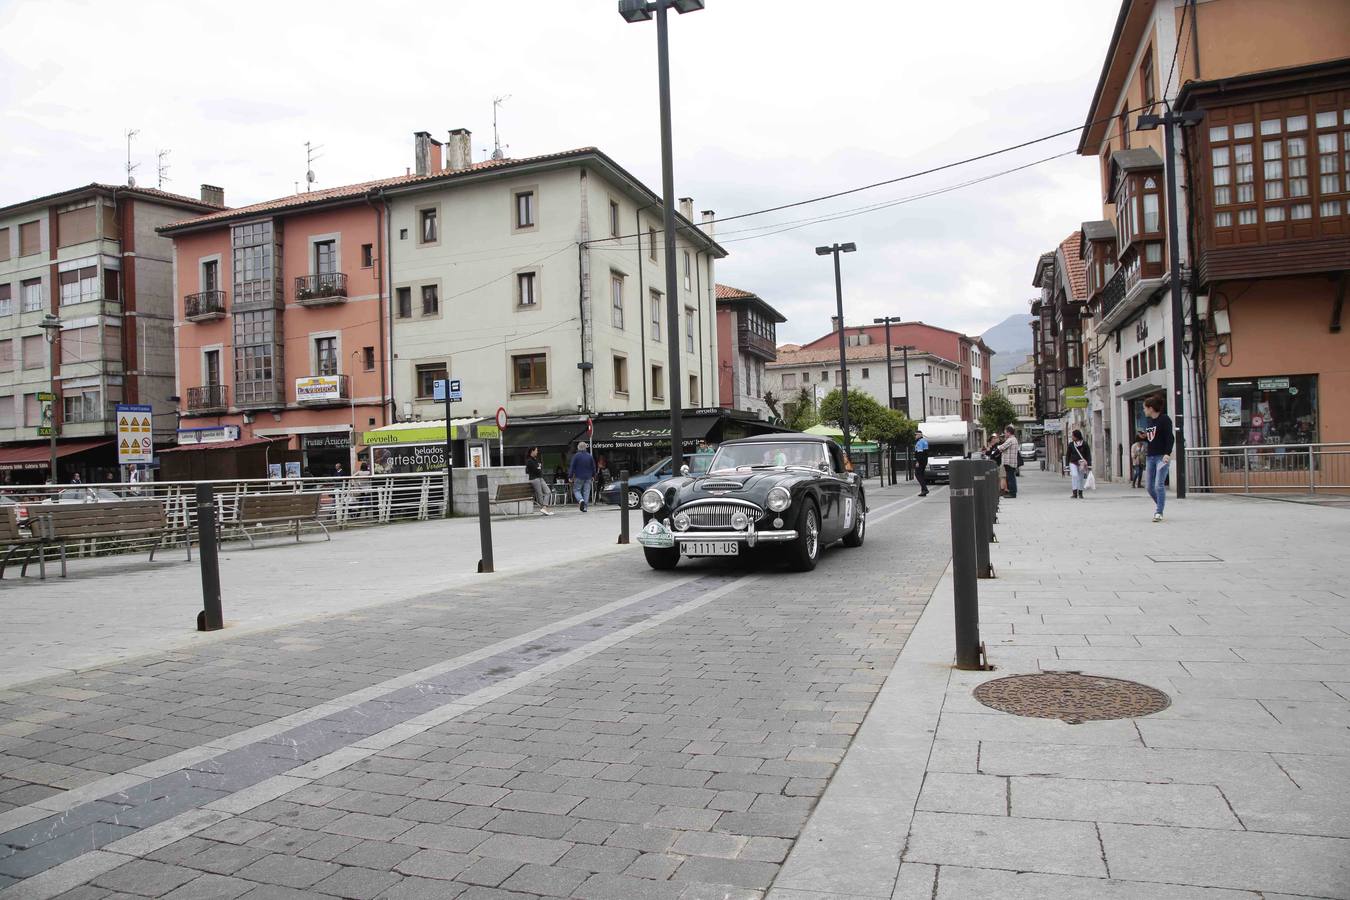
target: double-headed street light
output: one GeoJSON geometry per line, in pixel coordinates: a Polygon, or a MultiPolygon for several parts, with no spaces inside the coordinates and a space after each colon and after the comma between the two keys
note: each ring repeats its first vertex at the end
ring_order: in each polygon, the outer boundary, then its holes
{"type": "Polygon", "coordinates": [[[927,379],[931,377],[929,372],[920,372],[915,377],[921,379],[921,421],[926,421],[926,397],[927,379]]]}
{"type": "Polygon", "coordinates": [[[52,484],[58,484],[57,474],[56,393],[55,379],[56,375],[56,341],[64,324],[57,315],[47,314],[40,324],[49,345],[49,410],[48,422],[50,443],[49,469],[52,484]]]}
{"type": "Polygon", "coordinates": [[[892,322],[898,323],[902,321],[901,317],[884,316],[886,317],[874,318],[874,324],[883,324],[885,328],[885,339],[886,347],[888,402],[889,408],[895,409],[893,390],[891,334],[890,327],[892,322]]]}
{"type": "Polygon", "coordinates": [[[841,381],[841,427],[843,434],[844,451],[845,457],[849,457],[851,447],[849,428],[848,399],[848,374],[846,358],[846,340],[845,336],[840,265],[839,254],[856,251],[856,243],[849,242],[818,247],[814,250],[818,256],[833,255],[836,292],[837,316],[841,381]]]}
{"type": "Polygon", "coordinates": [[[625,21],[631,24],[650,20],[654,14],[657,24],[659,92],[662,168],[662,189],[668,346],[668,390],[671,424],[672,470],[678,473],[683,455],[683,445],[681,412],[682,407],[679,302],[676,268],[676,246],[675,213],[667,13],[670,8],[681,14],[704,9],[704,0],[619,0],[618,11],[625,21]]]}

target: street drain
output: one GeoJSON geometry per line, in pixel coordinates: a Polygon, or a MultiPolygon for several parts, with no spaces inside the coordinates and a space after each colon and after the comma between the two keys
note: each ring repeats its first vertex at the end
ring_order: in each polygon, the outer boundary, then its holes
{"type": "Polygon", "coordinates": [[[1163,710],[1171,704],[1168,696],[1157,689],[1131,681],[1086,675],[1075,672],[1051,672],[998,678],[981,684],[974,691],[974,697],[983,705],[1019,716],[1059,719],[1069,724],[1144,716],[1163,710]]]}

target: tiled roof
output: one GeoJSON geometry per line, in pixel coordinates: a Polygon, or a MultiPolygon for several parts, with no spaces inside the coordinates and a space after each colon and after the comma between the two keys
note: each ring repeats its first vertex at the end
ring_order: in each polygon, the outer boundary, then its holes
{"type": "Polygon", "coordinates": [[[1075,231],[1060,243],[1059,254],[1063,258],[1065,268],[1064,273],[1070,301],[1082,301],[1087,299],[1086,278],[1086,266],[1081,257],[1080,251],[1081,231],[1075,231]]]}
{"type": "Polygon", "coordinates": [[[718,283],[715,285],[716,299],[748,299],[758,296],[754,294],[741,289],[718,283]]]}
{"type": "Polygon", "coordinates": [[[463,169],[445,170],[419,175],[405,175],[295,194],[177,222],[164,227],[161,231],[168,232],[186,227],[193,227],[268,212],[281,211],[345,200],[359,201],[367,192],[376,189],[434,182],[495,169],[503,169],[548,160],[559,159],[599,152],[595,147],[585,147],[560,152],[516,159],[491,159],[474,163],[463,169]]]}
{"type": "MultiPolygon", "coordinates": [[[[818,365],[832,362],[838,364],[839,356],[838,347],[790,351],[786,349],[787,345],[778,347],[778,356],[775,362],[765,364],[769,368],[780,368],[804,365],[818,365]]],[[[886,348],[883,342],[846,347],[846,358],[849,362],[886,361],[886,348]]],[[[931,357],[937,360],[946,361],[926,351],[910,352],[910,359],[931,357]]],[[[900,354],[893,354],[893,359],[901,359],[900,354]]]]}
{"type": "Polygon", "coordinates": [[[787,343],[778,346],[777,351],[780,354],[795,352],[801,350],[801,344],[787,343]]]}
{"type": "Polygon", "coordinates": [[[198,198],[175,194],[154,188],[136,187],[98,183],[91,183],[51,194],[21,201],[0,208],[0,215],[12,210],[35,205],[47,204],[57,199],[94,191],[109,193],[129,194],[173,204],[206,209],[223,209],[216,204],[202,201],[198,198]]]}

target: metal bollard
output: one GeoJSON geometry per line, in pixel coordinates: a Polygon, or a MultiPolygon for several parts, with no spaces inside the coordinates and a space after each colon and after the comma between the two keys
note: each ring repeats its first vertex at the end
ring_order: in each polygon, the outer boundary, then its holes
{"type": "Polygon", "coordinates": [[[999,476],[1001,465],[991,460],[986,471],[985,477],[988,483],[988,489],[985,494],[987,509],[986,521],[987,525],[987,541],[992,542],[997,542],[993,527],[997,520],[997,513],[1001,492],[999,488],[999,476]]]}
{"type": "Polygon", "coordinates": [[[490,573],[494,572],[488,481],[488,476],[479,474],[476,479],[480,533],[481,558],[476,569],[480,573],[490,573]]]}
{"type": "Polygon", "coordinates": [[[620,531],[617,544],[630,544],[630,510],[628,496],[628,480],[629,474],[628,470],[621,470],[619,475],[618,494],[620,505],[620,531]]]}
{"type": "Polygon", "coordinates": [[[956,459],[949,467],[955,638],[957,668],[965,670],[978,670],[984,668],[981,662],[983,647],[979,638],[978,615],[978,582],[976,569],[975,496],[974,481],[976,462],[956,459]]]}
{"type": "Polygon", "coordinates": [[[213,486],[208,483],[198,483],[195,488],[199,547],[199,560],[203,593],[203,610],[197,616],[197,630],[202,631],[222,630],[223,624],[218,558],[218,539],[213,486]]]}
{"type": "MultiPolygon", "coordinates": [[[[991,532],[989,523],[990,507],[989,503],[991,464],[986,460],[973,461],[975,470],[973,479],[974,497],[973,510],[974,514],[975,556],[977,578],[993,578],[990,557],[989,537],[991,532]]],[[[993,482],[993,490],[997,491],[997,481],[993,482]]]]}

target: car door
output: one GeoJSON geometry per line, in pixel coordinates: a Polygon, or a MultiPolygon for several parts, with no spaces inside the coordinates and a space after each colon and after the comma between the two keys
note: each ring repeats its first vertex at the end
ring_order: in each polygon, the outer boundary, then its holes
{"type": "Polygon", "coordinates": [[[826,505],[822,512],[822,537],[827,543],[840,539],[852,525],[852,517],[856,515],[849,486],[849,474],[845,471],[842,452],[836,444],[823,444],[830,471],[822,474],[821,483],[821,493],[826,505]]]}

